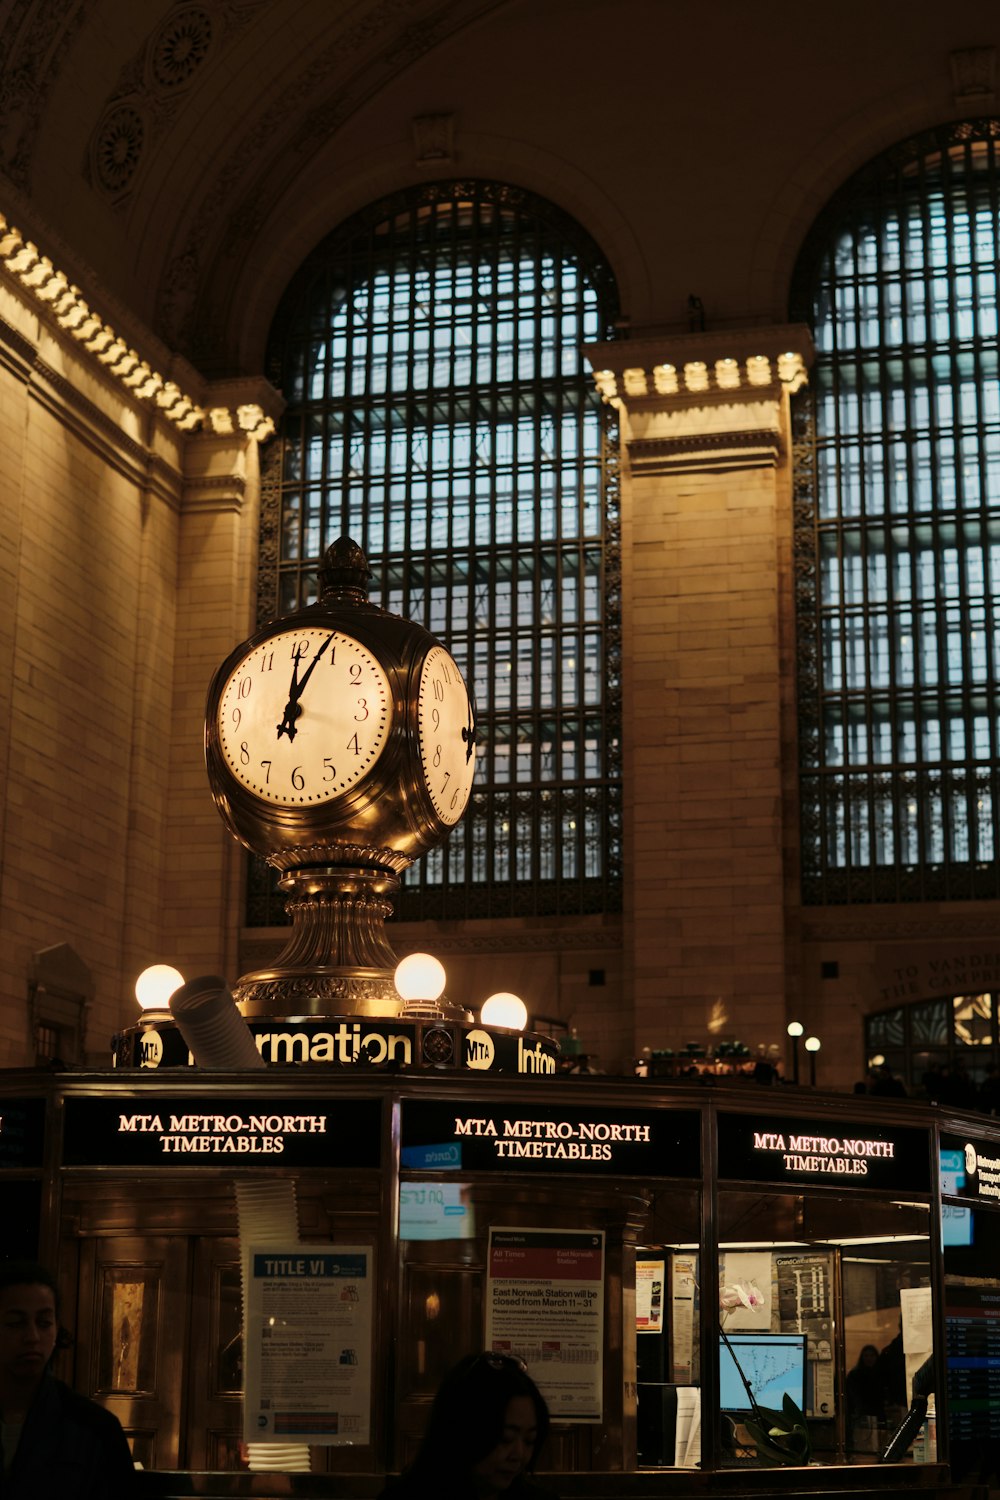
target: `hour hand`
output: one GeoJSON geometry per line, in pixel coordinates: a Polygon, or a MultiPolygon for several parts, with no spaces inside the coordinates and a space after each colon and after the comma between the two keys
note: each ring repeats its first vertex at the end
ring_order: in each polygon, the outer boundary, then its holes
{"type": "Polygon", "coordinates": [[[468,726],[463,728],[461,732],[462,739],[466,744],[466,763],[472,758],[476,741],[476,727],[474,711],[470,702],[468,713],[468,726]]]}
{"type": "Polygon", "coordinates": [[[291,697],[286,705],[282,721],[277,726],[277,739],[281,738],[283,734],[287,734],[290,740],[294,740],[297,731],[296,726],[296,721],[302,713],[302,708],[296,697],[291,697]]]}

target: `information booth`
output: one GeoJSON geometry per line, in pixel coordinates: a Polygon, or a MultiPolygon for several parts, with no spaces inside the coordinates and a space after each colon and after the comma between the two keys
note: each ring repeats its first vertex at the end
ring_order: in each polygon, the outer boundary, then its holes
{"type": "Polygon", "coordinates": [[[460,1355],[489,1347],[520,1354],[550,1401],[554,1427],[541,1464],[560,1496],[944,1492],[954,1472],[970,1484],[995,1463],[1000,1414],[1000,1125],[898,1100],[873,1100],[787,1087],[727,1086],[557,1075],[497,1078],[480,1071],[406,1073],[278,1063],[259,1072],[207,1072],[181,1065],[94,1074],[0,1074],[1,1253],[38,1256],[57,1268],[74,1343],[58,1373],[117,1413],[129,1435],[147,1495],[370,1497],[413,1454],[439,1377],[460,1355]],[[760,1409],[782,1409],[785,1395],[796,1405],[806,1442],[793,1463],[772,1465],[759,1441],[760,1409]],[[245,1214],[247,1192],[293,1186],[296,1213],[261,1230],[245,1214]],[[886,1462],[886,1452],[916,1402],[916,1418],[886,1462]],[[295,1450],[295,1467],[282,1470],[283,1443],[295,1450]]]}

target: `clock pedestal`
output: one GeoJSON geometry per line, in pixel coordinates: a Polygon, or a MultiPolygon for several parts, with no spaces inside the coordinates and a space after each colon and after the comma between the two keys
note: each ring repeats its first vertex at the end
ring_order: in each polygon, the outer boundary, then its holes
{"type": "MultiPolygon", "coordinates": [[[[397,1017],[401,1003],[392,978],[397,962],[383,926],[392,909],[391,895],[399,888],[399,875],[411,861],[390,851],[343,847],[312,850],[316,863],[285,870],[278,887],[286,894],[286,909],[292,921],[292,934],[272,966],[243,975],[232,991],[245,1017],[357,1015],[375,1017],[397,1017]],[[332,863],[332,858],[354,859],[355,863],[332,863]]],[[[441,1002],[435,1012],[444,1018],[463,1021],[472,1020],[467,1010],[441,1002]]],[[[281,868],[285,862],[280,856],[270,861],[281,868]]]]}

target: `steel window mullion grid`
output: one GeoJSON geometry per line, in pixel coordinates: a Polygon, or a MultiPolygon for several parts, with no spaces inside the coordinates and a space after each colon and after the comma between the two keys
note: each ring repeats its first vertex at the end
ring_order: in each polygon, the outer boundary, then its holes
{"type": "MultiPolygon", "coordinates": [[[[514,510],[512,518],[514,533],[511,560],[503,565],[511,575],[511,643],[517,662],[537,656],[537,635],[518,614],[518,557],[531,559],[536,605],[550,546],[558,560],[562,538],[561,494],[555,489],[553,501],[556,507],[554,536],[541,536],[541,516],[534,513],[530,543],[526,546],[528,528],[523,525],[525,504],[535,505],[541,493],[541,478],[548,462],[562,474],[561,441],[567,387],[561,364],[562,321],[564,309],[558,296],[554,307],[540,301],[544,255],[550,255],[558,292],[562,265],[563,248],[580,232],[572,230],[569,240],[560,241],[561,230],[553,230],[555,216],[548,209],[540,214],[505,213],[505,204],[527,199],[528,195],[487,188],[484,193],[463,183],[458,196],[440,191],[435,185],[398,195],[390,212],[384,214],[385,233],[375,234],[380,209],[368,212],[331,240],[339,246],[332,261],[323,262],[323,248],[312,256],[300,276],[303,285],[306,269],[322,263],[327,291],[324,310],[329,321],[333,317],[334,285],[346,279],[345,337],[347,341],[346,392],[334,402],[328,385],[318,406],[311,400],[312,391],[306,388],[300,413],[299,452],[304,452],[311,411],[326,412],[322,420],[323,456],[322,488],[327,502],[322,519],[328,534],[323,537],[324,547],[343,526],[343,507],[341,525],[334,524],[336,491],[341,489],[345,506],[356,503],[358,486],[371,495],[380,479],[383,485],[381,528],[385,541],[384,558],[370,557],[378,581],[372,592],[375,598],[380,583],[387,607],[399,607],[400,596],[405,608],[416,601],[415,587],[422,587],[421,618],[428,619],[433,605],[432,594],[440,567],[435,563],[437,538],[433,532],[435,479],[456,488],[461,440],[455,437],[456,421],[463,421],[469,432],[468,464],[462,464],[462,477],[469,481],[468,559],[459,565],[454,506],[447,508],[443,519],[453,582],[460,574],[466,586],[464,621],[468,661],[478,660],[477,672],[482,680],[481,642],[475,626],[477,581],[474,570],[485,549],[490,592],[494,596],[499,560],[508,549],[500,544],[494,531],[487,549],[480,547],[476,528],[477,516],[486,500],[477,492],[476,419],[482,408],[480,378],[480,320],[477,307],[480,285],[474,250],[477,236],[493,245],[492,279],[495,298],[500,290],[501,250],[512,257],[516,271],[524,246],[535,275],[536,320],[532,334],[536,367],[528,404],[533,414],[519,410],[515,395],[522,344],[516,284],[513,291],[514,342],[509,352],[515,364],[503,387],[491,381],[487,399],[495,432],[499,421],[508,423],[513,446],[506,483],[514,510]],[[452,291],[458,293],[457,278],[462,230],[459,220],[458,198],[473,202],[470,247],[471,301],[455,302],[456,323],[468,337],[460,352],[453,337],[451,359],[469,357],[469,386],[459,391],[454,379],[445,394],[434,382],[435,330],[439,323],[432,294],[427,322],[430,344],[426,354],[432,377],[426,390],[414,390],[413,373],[418,356],[415,336],[419,323],[413,296],[407,317],[409,345],[405,358],[411,378],[405,395],[398,390],[394,376],[397,362],[395,335],[403,320],[397,321],[392,303],[399,289],[392,268],[402,263],[410,272],[413,287],[418,263],[429,264],[432,286],[436,266],[447,260],[453,280],[452,291]],[[371,331],[371,317],[366,322],[351,290],[366,282],[370,289],[376,264],[389,278],[390,306],[380,312],[379,333],[371,331]],[[554,451],[551,461],[543,461],[536,445],[533,457],[525,458],[520,438],[522,422],[540,422],[544,406],[552,412],[554,451]],[[426,541],[415,546],[415,445],[418,432],[429,444],[426,478],[426,541]],[[450,430],[446,467],[439,472],[433,468],[433,430],[439,416],[446,420],[450,430]],[[404,412],[406,417],[405,452],[406,475],[392,469],[391,460],[394,426],[404,412]],[[405,534],[401,542],[395,532],[390,492],[394,481],[405,486],[405,534]],[[548,314],[552,317],[554,334],[551,351],[554,367],[543,380],[541,370],[542,338],[541,316],[548,314]],[[382,420],[386,447],[385,473],[377,475],[372,459],[372,437],[382,420]],[[339,476],[332,471],[332,437],[338,421],[344,428],[344,459],[339,476]],[[354,393],[362,344],[355,348],[355,334],[361,332],[367,365],[360,402],[354,393]],[[385,390],[378,390],[374,374],[383,357],[376,352],[377,340],[384,334],[385,390]],[[349,471],[353,437],[359,471],[352,500],[349,471]],[[524,488],[526,478],[540,493],[531,497],[524,488]],[[429,217],[418,222],[421,213],[429,217]]],[[[530,844],[537,852],[544,827],[537,797],[543,788],[557,793],[559,781],[542,783],[540,756],[541,721],[536,721],[530,782],[522,784],[517,781],[517,731],[526,707],[538,711],[527,681],[519,682],[515,674],[512,684],[512,701],[504,720],[509,729],[511,753],[508,782],[490,788],[477,780],[464,846],[464,869],[454,872],[464,886],[481,849],[484,830],[490,840],[497,836],[499,816],[509,822],[508,853],[510,870],[506,896],[497,890],[497,882],[491,879],[492,860],[487,861],[486,907],[499,913],[505,902],[509,905],[518,882],[516,841],[522,825],[530,844]],[[534,811],[529,813],[527,806],[533,799],[534,811]]],[[[584,315],[580,289],[585,283],[611,289],[610,278],[595,256],[578,261],[576,316],[581,326],[584,315]]],[[[545,731],[556,735],[554,754],[561,753],[561,702],[544,707],[545,731]]],[[[304,539],[298,550],[297,571],[303,590],[314,575],[315,560],[305,557],[304,539]]],[[[583,444],[569,481],[575,488],[579,514],[583,503],[583,444]]],[[[581,867],[585,858],[585,808],[579,807],[577,835],[581,867]]],[[[618,886],[604,870],[603,889],[614,905],[618,902],[618,886]]],[[[490,676],[496,673],[495,630],[489,630],[490,676]]],[[[557,639],[562,618],[557,569],[555,608],[557,639]]],[[[588,714],[587,704],[579,705],[580,736],[583,741],[588,714]]],[[[614,294],[605,302],[604,327],[610,329],[614,294]]],[[[462,634],[453,612],[448,618],[448,636],[462,634]]],[[[560,909],[565,909],[565,899],[574,900],[572,888],[558,898],[560,909]]],[[[286,421],[286,441],[297,414],[289,411],[286,421]]],[[[536,860],[529,884],[537,886],[540,868],[536,860]]],[[[563,693],[556,650],[556,693],[563,693]]],[[[365,540],[369,554],[373,551],[368,535],[371,526],[365,517],[365,540]]],[[[558,823],[558,795],[552,796],[553,815],[558,823]]],[[[583,656],[577,647],[582,684],[583,656]]],[[[498,352],[494,336],[492,356],[495,362],[498,352]]],[[[614,862],[616,871],[621,871],[616,852],[614,862]]],[[[306,524],[304,508],[298,526],[306,524]]],[[[583,886],[583,878],[568,885],[583,886]]],[[[580,399],[575,400],[579,422],[580,399]]]]}
{"type": "MultiPolygon", "coordinates": [[[[941,273],[931,249],[929,193],[933,186],[925,165],[926,150],[916,161],[911,154],[908,174],[904,156],[889,197],[900,205],[900,314],[903,324],[905,427],[909,502],[904,516],[890,509],[885,516],[887,585],[886,608],[889,625],[889,697],[896,722],[906,697],[897,677],[898,652],[895,647],[906,602],[898,597],[898,569],[892,565],[898,550],[893,534],[901,520],[910,528],[913,589],[915,683],[913,693],[917,764],[899,761],[899,741],[894,739],[891,770],[897,786],[893,839],[896,882],[907,885],[899,894],[936,895],[995,894],[992,883],[987,891],[976,874],[976,889],[970,883],[978,861],[978,790],[988,768],[975,756],[974,703],[986,697],[993,768],[997,758],[996,668],[993,656],[993,627],[996,609],[989,564],[990,524],[982,497],[986,471],[987,424],[981,410],[974,414],[979,467],[980,508],[974,523],[983,547],[984,584],[982,601],[972,599],[968,585],[969,499],[963,474],[954,510],[944,513],[941,490],[943,439],[954,441],[956,462],[961,472],[969,428],[959,395],[966,353],[972,353],[972,367],[982,390],[984,373],[982,336],[970,343],[958,339],[959,274],[971,276],[969,301],[974,319],[973,332],[978,335],[981,303],[976,215],[978,205],[988,196],[994,236],[997,222],[997,185],[994,143],[988,140],[990,173],[974,173],[971,147],[966,145],[954,162],[954,173],[945,174],[941,189],[944,230],[953,246],[956,217],[963,204],[968,206],[970,253],[967,267],[952,253],[946,275],[950,321],[947,340],[940,340],[934,322],[933,282],[941,273]],[[921,857],[924,864],[931,853],[930,800],[938,782],[945,856],[941,866],[944,878],[933,875],[931,891],[911,890],[908,875],[903,882],[902,820],[907,796],[904,783],[908,777],[915,784],[921,857]],[[919,188],[921,224],[925,235],[919,276],[924,289],[926,328],[919,344],[913,344],[910,288],[917,271],[907,263],[911,226],[907,210],[914,180],[919,188]],[[925,352],[928,365],[927,386],[930,409],[927,430],[919,429],[913,405],[913,357],[925,352]],[[937,396],[941,377],[929,361],[935,348],[949,360],[952,392],[951,425],[946,433],[941,426],[937,396]],[[918,563],[918,531],[929,531],[933,541],[934,598],[921,595],[918,563]],[[924,476],[931,486],[930,510],[917,500],[916,442],[920,437],[929,445],[930,465],[924,476]],[[971,632],[974,623],[986,631],[986,682],[975,681],[971,632]],[[929,610],[933,615],[933,630],[938,656],[937,682],[928,683],[923,624],[929,610]],[[955,546],[960,582],[957,598],[946,596],[944,586],[945,543],[955,546]],[[926,757],[927,709],[936,710],[941,726],[940,756],[929,762],[926,757]],[[960,635],[962,683],[952,684],[948,661],[948,636],[960,635]],[[964,727],[965,747],[960,766],[953,758],[949,720],[956,715],[964,727]],[[964,818],[969,830],[968,858],[959,860],[955,820],[964,818]],[[985,175],[989,184],[986,195],[978,184],[985,175]],[[952,715],[949,706],[959,700],[961,704],[952,715]]],[[[840,281],[834,268],[831,291],[834,442],[846,440],[841,428],[842,383],[837,369],[845,352],[840,347],[840,281]]],[[[871,613],[869,561],[874,543],[867,508],[864,431],[858,432],[861,494],[865,496],[862,545],[866,612],[871,613]]],[[[825,796],[819,829],[824,867],[829,874],[830,798],[825,796]]],[[[882,303],[883,412],[889,411],[885,361],[887,321],[882,303]]],[[[851,798],[846,789],[843,803],[848,857],[854,857],[851,845],[851,798]]],[[[872,790],[877,768],[869,741],[869,817],[878,798],[872,790]]],[[[865,685],[869,735],[875,727],[872,695],[869,682],[865,685]]],[[[821,679],[817,703],[821,725],[829,692],[821,679]]],[[[894,898],[877,871],[875,899],[894,898]]],[[[817,510],[815,528],[817,561],[824,516],[817,510]]],[[[844,579],[843,544],[836,549],[842,584],[844,579]]],[[[997,810],[995,797],[989,818],[996,838],[997,810]]],[[[816,606],[820,620],[831,618],[822,609],[816,583],[816,606]]],[[[863,376],[864,351],[855,351],[858,373],[863,376]]],[[[846,522],[842,503],[838,508],[838,534],[846,522]]],[[[838,615],[845,623],[847,606],[842,595],[838,615]]],[[[866,653],[870,653],[871,630],[865,632],[866,653]]],[[[885,481],[891,486],[895,475],[887,468],[885,481]]],[[[856,296],[855,317],[860,316],[861,298],[856,296]]],[[[821,765],[826,766],[825,749],[821,743],[821,765]]],[[[875,840],[876,826],[873,820],[869,836],[875,840]]],[[[843,495],[843,476],[838,477],[838,489],[843,495]]],[[[827,782],[834,771],[820,771],[827,782]]],[[[817,670],[826,672],[821,654],[817,670]]],[[[875,220],[880,226],[886,215],[879,213],[875,220]]],[[[859,291],[860,276],[854,275],[855,289],[859,291]]],[[[830,244],[835,230],[827,229],[830,244]]],[[[880,267],[880,286],[886,280],[880,267]]],[[[820,444],[829,439],[819,434],[820,444]]]]}

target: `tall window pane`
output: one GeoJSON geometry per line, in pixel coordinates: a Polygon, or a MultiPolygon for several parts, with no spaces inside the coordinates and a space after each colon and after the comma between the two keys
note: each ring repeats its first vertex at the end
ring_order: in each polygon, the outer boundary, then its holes
{"type": "MultiPolygon", "coordinates": [[[[577,225],[526,192],[488,183],[462,182],[418,188],[376,205],[330,236],[308,260],[289,289],[273,329],[269,374],[288,399],[281,439],[268,456],[261,555],[261,614],[288,613],[316,597],[316,564],[325,546],[344,532],[362,544],[373,571],[372,600],[426,626],[449,646],[473,686],[479,715],[480,754],[470,810],[451,838],[408,873],[396,908],[402,918],[601,912],[620,906],[619,664],[619,562],[615,432],[584,365],[580,347],[610,335],[615,313],[614,283],[597,249],[577,225]]],[[[278,919],[256,879],[251,882],[251,923],[278,919]]]]}
{"type": "Polygon", "coordinates": [[[975,898],[999,895],[996,781],[1000,719],[1000,372],[998,368],[998,241],[1000,237],[1000,122],[951,126],[898,148],[854,178],[820,219],[801,257],[793,315],[812,323],[817,353],[810,386],[796,404],[796,508],[803,895],[811,903],[975,898]]]}

